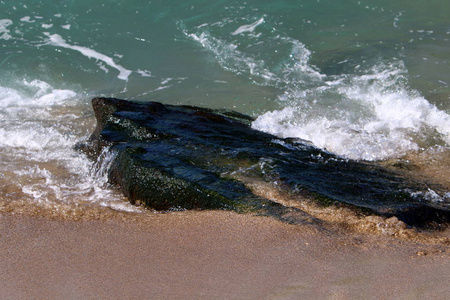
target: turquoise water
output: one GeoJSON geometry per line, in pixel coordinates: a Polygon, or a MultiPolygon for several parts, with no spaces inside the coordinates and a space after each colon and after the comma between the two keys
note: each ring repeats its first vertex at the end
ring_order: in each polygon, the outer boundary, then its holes
{"type": "Polygon", "coordinates": [[[103,187],[101,178],[86,159],[72,149],[74,144],[88,136],[95,126],[89,100],[99,95],[136,100],[160,101],[164,103],[198,105],[213,108],[227,108],[255,116],[253,127],[283,137],[296,137],[309,140],[317,146],[348,158],[374,161],[400,157],[411,152],[448,151],[450,141],[450,2],[440,0],[354,1],[344,0],[255,1],[90,1],[0,1],[0,146],[2,153],[0,183],[3,196],[27,197],[37,202],[67,201],[98,201],[109,198],[109,206],[121,197],[103,187]]]}

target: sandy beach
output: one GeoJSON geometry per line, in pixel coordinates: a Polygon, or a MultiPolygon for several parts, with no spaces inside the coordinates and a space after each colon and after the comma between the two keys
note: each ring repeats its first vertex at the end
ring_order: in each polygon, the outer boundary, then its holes
{"type": "Polygon", "coordinates": [[[138,219],[125,217],[121,220],[84,220],[80,221],[49,219],[6,213],[0,214],[0,299],[446,299],[450,293],[450,256],[448,243],[419,243],[381,235],[331,232],[305,226],[287,224],[270,218],[219,211],[184,211],[164,214],[146,214],[138,219]]]}

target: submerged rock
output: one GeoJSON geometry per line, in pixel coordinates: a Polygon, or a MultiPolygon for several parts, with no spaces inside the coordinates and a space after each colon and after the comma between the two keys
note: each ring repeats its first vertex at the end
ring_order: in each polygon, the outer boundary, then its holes
{"type": "Polygon", "coordinates": [[[318,149],[302,141],[280,138],[252,129],[250,117],[232,111],[212,110],[198,107],[165,105],[155,102],[140,103],[110,98],[96,98],[92,101],[97,121],[97,126],[89,141],[81,148],[95,160],[99,159],[101,152],[108,151],[115,154],[108,171],[109,181],[123,191],[132,203],[139,202],[156,210],[206,208],[218,208],[244,210],[271,206],[275,210],[280,208],[269,200],[256,196],[241,182],[235,179],[243,176],[263,181],[269,181],[292,194],[312,199],[324,205],[339,203],[358,209],[389,217],[395,216],[409,225],[424,225],[432,223],[445,223],[450,221],[449,203],[432,201],[420,196],[428,190],[425,185],[408,181],[400,176],[372,164],[343,159],[332,154],[318,149]]]}

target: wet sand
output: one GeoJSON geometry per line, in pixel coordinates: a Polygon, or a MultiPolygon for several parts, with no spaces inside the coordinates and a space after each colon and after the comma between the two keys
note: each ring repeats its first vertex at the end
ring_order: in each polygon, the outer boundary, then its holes
{"type": "Polygon", "coordinates": [[[291,225],[269,218],[218,211],[186,211],[164,214],[147,214],[139,219],[121,220],[87,220],[77,221],[39,218],[8,213],[0,213],[0,299],[446,299],[450,293],[450,252],[448,244],[424,244],[381,235],[333,232],[300,225],[291,225]]]}

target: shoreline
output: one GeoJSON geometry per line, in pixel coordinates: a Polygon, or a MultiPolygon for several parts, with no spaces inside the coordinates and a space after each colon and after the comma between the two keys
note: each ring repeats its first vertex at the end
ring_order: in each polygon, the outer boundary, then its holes
{"type": "Polygon", "coordinates": [[[450,253],[448,244],[424,244],[383,235],[363,234],[353,232],[341,233],[326,231],[306,225],[290,225],[271,218],[224,211],[182,211],[163,214],[146,214],[136,218],[131,214],[123,214],[122,219],[84,220],[79,221],[44,218],[0,212],[1,239],[0,262],[2,270],[0,277],[0,296],[5,299],[29,298],[42,299],[49,298],[94,299],[118,298],[225,299],[287,299],[292,298],[327,299],[374,298],[444,299],[450,292],[446,279],[450,274],[450,253]]]}

